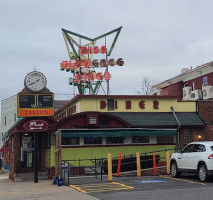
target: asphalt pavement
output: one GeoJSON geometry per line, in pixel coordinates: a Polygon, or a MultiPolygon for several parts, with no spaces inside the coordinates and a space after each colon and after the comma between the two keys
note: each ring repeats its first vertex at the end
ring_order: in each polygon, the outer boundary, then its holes
{"type": "Polygon", "coordinates": [[[24,182],[15,182],[9,179],[8,176],[8,172],[4,170],[4,174],[0,174],[0,200],[71,200],[69,199],[76,200],[97,200],[97,198],[91,196],[80,192],[70,187],[53,185],[51,180],[39,180],[38,184],[33,182],[34,181],[24,182]]]}
{"type": "Polygon", "coordinates": [[[39,184],[32,181],[26,182],[14,182],[8,179],[8,173],[0,174],[0,200],[71,200],[95,200],[99,199],[104,200],[110,200],[114,199],[119,200],[127,200],[131,199],[138,200],[142,199],[151,200],[178,200],[182,199],[189,200],[198,200],[203,199],[208,200],[212,199],[213,193],[213,180],[203,183],[199,181],[198,177],[186,175],[179,178],[172,178],[170,175],[144,176],[139,177],[135,176],[123,176],[117,177],[113,176],[113,182],[108,182],[107,176],[99,177],[90,176],[72,177],[70,180],[70,186],[60,186],[52,185],[52,180],[39,180],[39,184]]]}

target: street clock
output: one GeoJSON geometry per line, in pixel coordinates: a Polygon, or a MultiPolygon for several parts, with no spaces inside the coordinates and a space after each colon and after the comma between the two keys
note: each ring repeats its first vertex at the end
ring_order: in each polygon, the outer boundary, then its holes
{"type": "Polygon", "coordinates": [[[30,91],[35,92],[39,92],[45,88],[47,83],[46,78],[41,72],[33,71],[34,72],[30,72],[25,78],[25,82],[24,80],[25,87],[29,89],[30,91]]]}

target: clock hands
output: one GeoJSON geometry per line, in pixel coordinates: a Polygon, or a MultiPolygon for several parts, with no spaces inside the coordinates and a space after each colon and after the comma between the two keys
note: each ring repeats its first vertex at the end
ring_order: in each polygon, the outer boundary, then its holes
{"type": "Polygon", "coordinates": [[[40,79],[37,79],[37,80],[29,84],[30,85],[34,84],[38,82],[39,82],[40,79]]]}

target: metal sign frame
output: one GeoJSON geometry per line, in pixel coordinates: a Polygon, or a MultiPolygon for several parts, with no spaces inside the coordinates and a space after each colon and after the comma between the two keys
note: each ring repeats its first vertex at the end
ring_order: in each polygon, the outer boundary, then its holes
{"type": "Polygon", "coordinates": [[[20,93],[17,95],[18,101],[17,100],[18,104],[17,106],[18,112],[18,117],[37,117],[50,116],[54,116],[54,95],[53,93],[45,94],[26,94],[20,93]]]}

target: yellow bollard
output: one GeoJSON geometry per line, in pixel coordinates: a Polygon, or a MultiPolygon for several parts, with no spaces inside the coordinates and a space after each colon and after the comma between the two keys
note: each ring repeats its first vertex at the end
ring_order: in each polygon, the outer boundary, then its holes
{"type": "Polygon", "coordinates": [[[138,151],[136,154],[137,168],[137,176],[140,177],[141,175],[141,167],[140,158],[140,154],[138,151]]]}
{"type": "Polygon", "coordinates": [[[108,181],[111,182],[112,182],[112,157],[111,153],[108,153],[108,181]]]}
{"type": "Polygon", "coordinates": [[[166,151],[166,160],[167,172],[168,176],[170,173],[170,152],[168,151],[166,151]]]}

